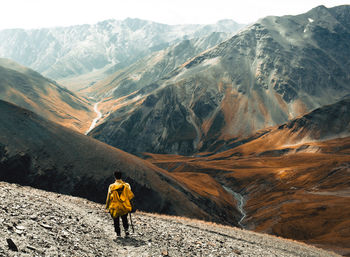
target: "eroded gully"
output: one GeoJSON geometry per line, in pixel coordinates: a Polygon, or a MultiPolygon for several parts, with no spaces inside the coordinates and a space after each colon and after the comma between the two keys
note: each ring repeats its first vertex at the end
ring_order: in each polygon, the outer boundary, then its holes
{"type": "Polygon", "coordinates": [[[238,225],[242,228],[244,228],[243,221],[246,217],[247,214],[246,213],[244,209],[245,202],[245,198],[239,193],[236,192],[229,188],[225,186],[222,187],[228,192],[233,195],[233,196],[236,200],[238,204],[237,203],[237,207],[240,213],[241,213],[241,217],[239,221],[238,220],[238,225]]]}

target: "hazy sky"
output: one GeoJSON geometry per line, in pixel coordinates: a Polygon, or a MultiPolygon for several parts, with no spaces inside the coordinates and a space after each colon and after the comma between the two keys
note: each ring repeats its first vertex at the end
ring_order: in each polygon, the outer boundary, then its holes
{"type": "Polygon", "coordinates": [[[262,17],[269,15],[274,15],[297,14],[305,12],[318,5],[324,5],[328,7],[345,4],[350,4],[350,0],[241,0],[134,0],[36,0],[0,0],[0,29],[9,28],[33,28],[74,25],[87,23],[92,24],[102,20],[111,19],[121,20],[128,17],[145,19],[168,24],[199,23],[213,23],[221,19],[232,19],[240,23],[251,23],[262,17]]]}

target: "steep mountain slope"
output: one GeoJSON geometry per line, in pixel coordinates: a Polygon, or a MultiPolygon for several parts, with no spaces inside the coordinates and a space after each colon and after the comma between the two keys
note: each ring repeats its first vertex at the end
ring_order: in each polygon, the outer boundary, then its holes
{"type": "Polygon", "coordinates": [[[10,102],[27,109],[31,110],[52,121],[81,132],[85,132],[89,128],[90,122],[93,118],[94,114],[91,106],[86,99],[82,98],[60,86],[55,82],[42,76],[38,73],[32,70],[18,64],[8,59],[4,59],[0,58],[0,99],[10,102]]]}
{"type": "Polygon", "coordinates": [[[82,25],[60,28],[28,30],[17,29],[0,31],[0,56],[12,59],[22,64],[30,67],[48,77],[56,80],[72,89],[78,89],[94,82],[104,76],[104,72],[113,67],[114,71],[127,66],[140,58],[153,52],[163,49],[173,43],[183,39],[203,36],[216,31],[221,32],[235,32],[243,26],[232,21],[226,20],[210,25],[179,25],[173,26],[137,19],[128,18],[122,21],[108,20],[92,25],[82,25]]]}
{"type": "Polygon", "coordinates": [[[145,57],[131,65],[121,70],[114,73],[105,79],[96,83],[92,86],[80,91],[82,93],[100,100],[103,100],[107,98],[117,99],[137,91],[143,87],[155,82],[172,71],[176,68],[200,53],[222,42],[229,37],[230,34],[215,32],[209,35],[189,40],[189,38],[178,43],[145,57]]]}
{"type": "Polygon", "coordinates": [[[115,239],[111,218],[103,210],[103,206],[80,198],[56,194],[31,188],[0,182],[0,219],[3,225],[0,229],[0,256],[55,256],[59,255],[72,256],[199,256],[258,256],[262,254],[266,256],[335,256],[339,255],[296,242],[224,226],[187,219],[140,213],[133,214],[133,222],[135,229],[130,238],[115,239]],[[10,249],[8,241],[14,242],[10,249]]]}
{"type": "Polygon", "coordinates": [[[51,193],[26,187],[0,182],[0,219],[3,225],[0,229],[0,255],[5,256],[96,256],[231,256],[302,256],[335,257],[339,255],[299,243],[283,239],[224,226],[192,220],[141,213],[132,214],[135,231],[130,238],[115,239],[111,217],[102,211],[104,206],[79,198],[51,193]],[[12,243],[10,249],[8,241],[12,243]]]}
{"type": "MultiPolygon", "coordinates": [[[[214,32],[208,36],[188,40],[184,40],[179,43],[145,57],[124,69],[116,72],[91,86],[79,91],[79,93],[95,99],[99,101],[98,108],[103,114],[103,118],[99,119],[99,123],[103,122],[113,111],[120,108],[119,104],[124,102],[126,99],[130,99],[129,106],[130,109],[133,103],[137,103],[138,97],[133,97],[134,94],[139,95],[137,91],[150,91],[143,88],[155,82],[165,76],[177,67],[202,52],[218,44],[227,39],[229,35],[225,33],[214,32]]],[[[155,89],[151,86],[151,90],[155,89]]]]}
{"type": "MultiPolygon", "coordinates": [[[[235,139],[217,144],[213,151],[221,151],[232,148],[236,151],[244,144],[244,154],[252,155],[256,154],[256,148],[260,151],[265,151],[268,155],[270,150],[274,150],[307,142],[322,141],[350,136],[350,97],[347,97],[342,100],[333,104],[324,106],[313,111],[301,117],[292,120],[285,124],[278,126],[262,130],[258,133],[250,137],[243,139],[235,139]]],[[[283,155],[288,152],[282,152],[283,155]]]]}
{"type": "Polygon", "coordinates": [[[201,178],[205,174],[210,176],[219,183],[233,192],[239,203],[242,218],[239,223],[244,228],[299,240],[346,255],[350,255],[349,241],[350,237],[350,119],[350,98],[332,105],[326,106],[282,125],[260,131],[253,136],[232,142],[216,149],[222,151],[215,154],[203,153],[196,157],[173,156],[149,154],[150,161],[175,175],[179,180],[184,179],[191,173],[194,181],[201,178]]]}
{"type": "Polygon", "coordinates": [[[191,154],[198,151],[206,151],[219,142],[236,137],[247,136],[263,128],[284,123],[289,120],[321,106],[337,101],[350,92],[350,71],[349,67],[350,45],[350,36],[349,15],[350,6],[346,5],[328,9],[322,5],[306,13],[298,16],[266,17],[216,47],[197,56],[158,81],[127,97],[121,99],[109,119],[90,133],[94,137],[102,141],[132,153],[145,152],[191,154]]]}
{"type": "Polygon", "coordinates": [[[108,185],[113,182],[113,171],[117,168],[123,172],[125,178],[132,186],[134,192],[137,196],[136,206],[141,210],[211,220],[227,224],[237,224],[238,212],[235,208],[235,200],[224,190],[219,188],[204,195],[198,193],[185,185],[176,181],[170,174],[143,160],[114,148],[82,134],[48,121],[32,112],[0,100],[0,180],[12,182],[58,192],[80,196],[99,202],[104,202],[108,185]]]}

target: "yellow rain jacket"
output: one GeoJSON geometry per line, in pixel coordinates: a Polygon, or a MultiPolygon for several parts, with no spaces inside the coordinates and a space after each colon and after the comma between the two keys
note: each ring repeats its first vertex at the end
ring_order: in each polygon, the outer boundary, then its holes
{"type": "Polygon", "coordinates": [[[109,186],[108,193],[106,201],[106,209],[110,209],[109,210],[110,213],[113,218],[124,215],[132,211],[132,206],[130,202],[130,200],[134,198],[134,195],[129,184],[121,180],[116,180],[115,183],[114,183],[109,186]]]}

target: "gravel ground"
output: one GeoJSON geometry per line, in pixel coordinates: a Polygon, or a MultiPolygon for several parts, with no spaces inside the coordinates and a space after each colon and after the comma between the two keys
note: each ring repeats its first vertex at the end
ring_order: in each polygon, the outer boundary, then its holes
{"type": "Polygon", "coordinates": [[[135,232],[128,238],[116,239],[111,218],[104,210],[104,206],[84,199],[44,191],[22,186],[0,182],[0,220],[2,224],[0,231],[0,256],[124,256],[279,256],[340,256],[333,253],[300,243],[275,237],[220,225],[182,218],[137,212],[132,215],[135,232]]]}

